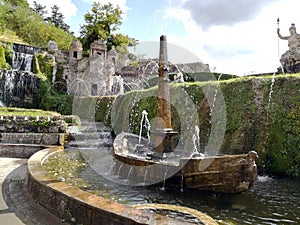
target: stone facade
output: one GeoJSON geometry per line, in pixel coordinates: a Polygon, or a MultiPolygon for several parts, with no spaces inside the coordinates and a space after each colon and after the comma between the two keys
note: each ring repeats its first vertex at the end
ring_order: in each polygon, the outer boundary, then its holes
{"type": "MultiPolygon", "coordinates": [[[[69,62],[64,68],[63,76],[66,81],[67,85],[68,94],[79,96],[101,96],[110,94],[111,89],[113,80],[114,72],[115,74],[114,65],[111,59],[118,60],[112,57],[108,58],[112,51],[107,52],[107,48],[105,44],[98,40],[91,44],[90,53],[89,58],[82,58],[82,47],[79,41],[76,41],[71,45],[69,53],[69,62]]],[[[113,50],[112,54],[115,54],[113,50]]]]}
{"type": "MultiPolygon", "coordinates": [[[[127,54],[120,55],[113,45],[111,51],[107,51],[107,47],[105,43],[99,40],[94,41],[91,45],[89,55],[88,57],[83,57],[83,51],[82,44],[76,39],[71,45],[68,52],[57,50],[57,46],[54,42],[49,42],[48,47],[48,53],[55,57],[55,61],[63,66],[63,79],[66,84],[67,93],[76,96],[101,96],[122,94],[126,91],[147,88],[146,84],[147,80],[158,76],[158,59],[144,60],[140,60],[136,66],[128,66],[129,60],[127,54]]],[[[170,72],[209,72],[209,66],[199,62],[198,63],[170,65],[170,72]]],[[[54,83],[55,79],[51,81],[54,83]]],[[[55,74],[52,76],[55,78],[55,74]]]]}

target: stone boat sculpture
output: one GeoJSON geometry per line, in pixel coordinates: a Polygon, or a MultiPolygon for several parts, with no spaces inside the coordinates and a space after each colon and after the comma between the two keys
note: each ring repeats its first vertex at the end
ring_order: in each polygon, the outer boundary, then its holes
{"type": "Polygon", "coordinates": [[[172,148],[172,138],[177,132],[173,131],[171,124],[171,111],[167,70],[166,68],[167,58],[167,48],[165,36],[160,36],[160,51],[158,89],[158,117],[162,119],[163,123],[158,123],[156,128],[151,133],[154,137],[152,142],[147,139],[135,134],[122,132],[115,139],[113,145],[113,155],[116,160],[120,164],[118,174],[120,173],[121,169],[128,168],[124,171],[128,178],[131,177],[142,182],[145,185],[160,183],[177,186],[181,189],[195,189],[203,191],[209,191],[225,193],[239,193],[247,190],[255,181],[257,174],[257,167],[255,161],[257,154],[255,151],[251,151],[246,154],[228,155],[211,155],[205,154],[189,149],[172,148]]]}
{"type": "Polygon", "coordinates": [[[140,136],[129,133],[121,133],[115,138],[113,145],[113,154],[116,159],[130,167],[134,166],[135,170],[134,174],[135,178],[143,179],[147,172],[147,180],[153,183],[167,182],[182,189],[195,189],[203,191],[208,191],[224,193],[239,193],[245,191],[251,187],[255,180],[257,175],[257,169],[255,161],[257,155],[255,151],[251,151],[246,154],[209,156],[193,155],[186,154],[186,151],[178,152],[165,153],[163,157],[158,157],[155,152],[152,145],[148,144],[147,140],[143,138],[141,144],[137,144],[140,136]]]}

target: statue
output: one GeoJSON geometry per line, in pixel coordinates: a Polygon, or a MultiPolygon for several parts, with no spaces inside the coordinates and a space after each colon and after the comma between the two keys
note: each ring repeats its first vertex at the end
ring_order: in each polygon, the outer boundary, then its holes
{"type": "Polygon", "coordinates": [[[300,72],[300,34],[297,34],[295,24],[293,23],[289,29],[291,35],[287,36],[283,36],[280,34],[280,30],[278,27],[277,31],[278,37],[283,40],[288,40],[288,44],[289,50],[288,50],[281,56],[280,61],[282,67],[285,72],[300,72]]]}

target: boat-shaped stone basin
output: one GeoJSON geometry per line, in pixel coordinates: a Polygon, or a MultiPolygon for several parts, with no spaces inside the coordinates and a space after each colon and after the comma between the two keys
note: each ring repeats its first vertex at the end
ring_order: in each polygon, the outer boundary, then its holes
{"type": "Polygon", "coordinates": [[[113,145],[113,154],[116,159],[124,164],[137,167],[135,177],[144,177],[146,172],[148,179],[153,180],[153,183],[163,182],[167,179],[171,180],[175,183],[181,183],[185,189],[197,189],[203,191],[210,191],[224,193],[239,193],[247,190],[252,186],[257,176],[257,167],[255,161],[257,154],[254,150],[244,154],[207,156],[200,154],[194,154],[193,151],[176,151],[169,153],[165,153],[162,157],[156,156],[153,144],[149,143],[147,139],[141,138],[137,135],[123,132],[116,136],[113,145]]]}

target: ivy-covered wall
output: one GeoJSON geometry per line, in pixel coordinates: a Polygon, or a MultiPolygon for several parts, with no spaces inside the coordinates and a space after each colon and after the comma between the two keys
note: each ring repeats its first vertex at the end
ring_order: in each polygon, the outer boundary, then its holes
{"type": "MultiPolygon", "coordinates": [[[[211,134],[212,124],[218,128],[222,129],[222,119],[226,122],[225,132],[219,152],[225,154],[233,154],[247,152],[251,150],[257,151],[259,155],[258,164],[260,172],[270,172],[276,174],[282,174],[296,176],[300,176],[300,74],[284,75],[253,77],[248,77],[226,80],[218,82],[214,81],[177,84],[171,85],[171,98],[176,98],[172,101],[172,125],[174,130],[178,131],[180,136],[183,129],[186,129],[184,119],[190,117],[193,112],[192,108],[196,106],[198,124],[200,128],[200,146],[204,149],[208,142],[211,134]],[[186,97],[177,97],[182,90],[189,95],[192,102],[186,97]],[[186,109],[187,113],[183,114],[180,112],[182,107],[186,109]],[[224,101],[222,106],[222,94],[224,101]],[[218,113],[221,115],[215,115],[212,113],[218,113]]],[[[143,91],[133,91],[117,98],[111,110],[112,120],[112,126],[115,132],[128,131],[136,133],[139,132],[142,110],[146,110],[148,113],[149,121],[157,116],[157,88],[154,88],[143,91]]],[[[194,131],[194,127],[189,127],[190,132],[189,135],[193,135],[194,131]]]]}
{"type": "Polygon", "coordinates": [[[0,42],[0,70],[9,69],[10,67],[9,63],[11,62],[13,53],[12,48],[12,44],[8,43],[4,43],[0,42]]]}
{"type": "Polygon", "coordinates": [[[40,93],[40,108],[45,110],[49,110],[58,112],[64,115],[68,115],[72,114],[72,110],[73,96],[67,95],[66,90],[66,86],[62,80],[63,70],[63,65],[57,64],[54,60],[54,58],[44,52],[43,53],[35,54],[34,61],[33,72],[40,78],[41,82],[41,87],[39,91],[40,93]],[[56,81],[54,84],[51,82],[53,79],[53,74],[54,66],[56,66],[56,81]]]}

